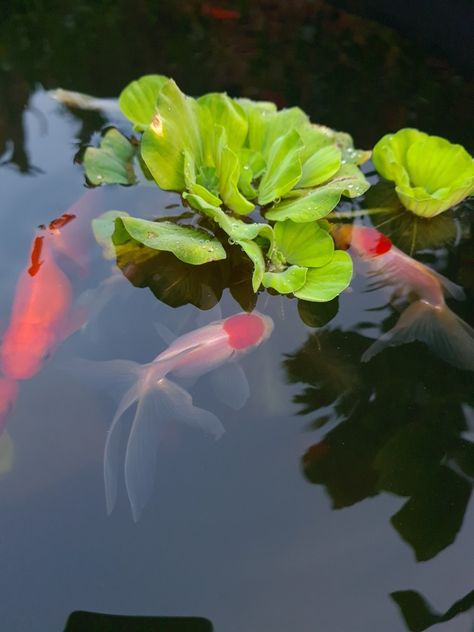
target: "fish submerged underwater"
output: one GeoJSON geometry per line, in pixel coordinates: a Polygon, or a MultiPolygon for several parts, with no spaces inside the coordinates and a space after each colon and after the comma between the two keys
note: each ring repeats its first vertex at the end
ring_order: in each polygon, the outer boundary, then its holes
{"type": "Polygon", "coordinates": [[[445,295],[458,300],[465,299],[462,288],[434,270],[415,260],[394,246],[388,237],[371,227],[344,224],[333,227],[332,234],[338,248],[349,248],[363,261],[368,265],[371,274],[378,277],[386,284],[393,287],[398,298],[416,298],[403,311],[394,327],[385,333],[366,350],[362,357],[362,361],[368,361],[385,348],[415,341],[423,342],[442,359],[456,367],[467,370],[474,370],[474,329],[450,310],[445,301],[445,295]]]}
{"type": "Polygon", "coordinates": [[[104,477],[107,512],[111,514],[116,502],[121,459],[120,452],[122,432],[127,425],[122,420],[124,413],[136,402],[136,409],[126,447],[124,471],[126,488],[134,521],[138,520],[153,491],[159,435],[165,421],[179,420],[204,430],[218,439],[225,430],[219,419],[211,412],[193,405],[191,396],[184,388],[167,378],[171,374],[177,377],[198,377],[219,368],[213,375],[217,395],[230,406],[237,409],[244,405],[249,395],[249,388],[245,374],[236,359],[243,354],[257,347],[269,337],[273,329],[273,320],[268,316],[255,312],[242,313],[209,324],[178,337],[150,363],[143,365],[128,360],[116,360],[101,362],[79,360],[74,363],[77,369],[90,377],[93,373],[97,378],[108,377],[121,384],[127,389],[119,404],[107,436],[104,455],[104,477]]]}

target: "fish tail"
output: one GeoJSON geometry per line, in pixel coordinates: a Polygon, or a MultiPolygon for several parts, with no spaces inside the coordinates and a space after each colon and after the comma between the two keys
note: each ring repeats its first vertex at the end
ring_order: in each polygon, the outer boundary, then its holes
{"type": "Polygon", "coordinates": [[[366,350],[362,357],[362,361],[368,361],[386,347],[417,341],[423,342],[442,359],[454,366],[466,370],[474,370],[474,329],[460,318],[445,305],[441,307],[435,307],[423,301],[419,300],[411,304],[402,314],[394,327],[383,335],[366,350]]]}
{"type": "Polygon", "coordinates": [[[194,406],[191,395],[184,389],[165,377],[166,370],[155,362],[140,368],[136,380],[124,395],[115,414],[106,442],[104,458],[104,475],[107,512],[112,512],[116,501],[121,458],[120,454],[124,429],[123,414],[136,403],[136,407],[125,452],[125,482],[134,521],[138,520],[153,491],[155,476],[158,446],[163,429],[169,421],[180,420],[203,430],[218,438],[223,434],[224,429],[219,419],[211,412],[194,406]]]}

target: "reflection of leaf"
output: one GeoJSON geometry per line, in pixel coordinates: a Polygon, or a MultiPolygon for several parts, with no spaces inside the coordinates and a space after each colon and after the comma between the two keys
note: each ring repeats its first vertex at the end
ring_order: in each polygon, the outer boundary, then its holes
{"type": "Polygon", "coordinates": [[[157,98],[159,92],[168,79],[167,77],[160,75],[146,75],[128,84],[121,93],[119,99],[119,105],[122,112],[134,125],[136,130],[141,131],[145,130],[149,125],[157,109],[157,98]]]}
{"type": "Polygon", "coordinates": [[[83,165],[87,179],[92,185],[111,184],[121,184],[126,185],[135,184],[136,178],[133,169],[132,162],[136,149],[125,136],[123,136],[116,128],[111,128],[106,131],[100,142],[100,147],[87,147],[84,153],[83,160],[83,165]]]}
{"type": "Polygon", "coordinates": [[[331,301],[329,301],[320,303],[301,300],[298,301],[298,312],[302,320],[307,326],[317,328],[322,327],[328,323],[337,315],[339,302],[337,297],[331,301]]]}
{"type": "Polygon", "coordinates": [[[220,242],[202,230],[166,221],[154,222],[142,219],[129,217],[120,217],[116,219],[113,240],[116,245],[124,243],[131,238],[139,243],[155,250],[171,252],[180,260],[186,263],[197,265],[226,258],[226,253],[220,242]]]}
{"type": "Polygon", "coordinates": [[[4,431],[0,434],[0,477],[12,470],[14,459],[14,452],[15,452],[13,443],[8,432],[4,431]]]}
{"type": "Polygon", "coordinates": [[[462,598],[454,603],[445,613],[441,614],[435,612],[426,600],[418,592],[411,590],[391,592],[391,596],[400,609],[406,624],[410,632],[422,632],[434,625],[449,621],[458,615],[471,610],[474,606],[474,591],[470,592],[462,598]]]}
{"type": "Polygon", "coordinates": [[[429,476],[429,482],[406,503],[391,519],[392,523],[403,539],[407,541],[414,549],[417,561],[430,559],[453,542],[462,524],[465,511],[473,487],[469,482],[447,467],[441,466],[429,476]]]}

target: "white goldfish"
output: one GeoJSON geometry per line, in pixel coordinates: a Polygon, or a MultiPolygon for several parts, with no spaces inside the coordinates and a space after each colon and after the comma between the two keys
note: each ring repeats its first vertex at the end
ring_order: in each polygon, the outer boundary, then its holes
{"type": "Polygon", "coordinates": [[[96,363],[85,360],[79,361],[83,371],[98,378],[107,376],[122,383],[127,389],[120,402],[114,417],[107,437],[104,456],[104,475],[107,512],[112,512],[116,501],[120,463],[121,430],[124,426],[122,419],[125,412],[136,403],[136,409],[126,447],[125,458],[125,482],[134,520],[137,521],[153,490],[159,434],[164,422],[171,420],[179,420],[200,428],[219,438],[225,430],[215,414],[194,405],[191,396],[185,389],[169,379],[169,374],[179,377],[197,377],[221,367],[215,374],[217,394],[226,399],[226,403],[235,408],[240,408],[248,398],[249,388],[244,372],[234,360],[242,354],[256,347],[269,337],[273,329],[273,322],[270,317],[254,312],[250,314],[241,313],[194,330],[176,339],[149,364],[141,365],[132,361],[118,360],[96,363]]]}
{"type": "Polygon", "coordinates": [[[402,313],[394,327],[385,333],[366,350],[362,357],[362,361],[368,361],[386,347],[399,345],[417,340],[423,342],[437,355],[454,366],[467,370],[474,370],[474,330],[447,307],[444,295],[460,300],[464,298],[464,293],[461,287],[435,271],[410,257],[393,245],[388,237],[373,228],[355,225],[338,225],[332,231],[336,244],[340,248],[350,247],[353,252],[368,265],[370,272],[381,279],[386,285],[394,287],[397,297],[416,298],[402,313]]]}

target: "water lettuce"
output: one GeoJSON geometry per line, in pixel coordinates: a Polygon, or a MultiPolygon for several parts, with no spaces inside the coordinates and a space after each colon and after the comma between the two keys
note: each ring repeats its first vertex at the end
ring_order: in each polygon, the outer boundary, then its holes
{"type": "Polygon", "coordinates": [[[417,215],[428,218],[433,217],[456,205],[474,192],[474,160],[461,145],[451,143],[444,138],[429,135],[416,129],[404,128],[393,134],[387,134],[378,141],[373,150],[373,162],[378,172],[385,178],[395,183],[397,194],[403,206],[417,215]]]}
{"type": "Polygon", "coordinates": [[[179,192],[185,205],[202,216],[207,232],[172,222],[154,222],[113,214],[106,215],[97,224],[102,246],[107,249],[107,240],[112,238],[116,247],[129,242],[145,248],[172,252],[181,262],[196,265],[228,257],[228,245],[237,247],[250,263],[252,290],[256,293],[261,286],[285,294],[293,294],[307,301],[329,301],[350,283],[352,265],[347,255],[336,250],[324,219],[338,204],[342,195],[352,198],[365,193],[369,185],[358,165],[368,159],[369,153],[354,149],[351,136],[312,123],[299,107],[278,110],[273,103],[231,98],[227,94],[211,93],[195,99],[184,94],[173,80],[160,75],[147,75],[128,85],[119,97],[119,106],[140,136],[131,142],[114,129],[102,141],[99,148],[87,148],[84,163],[86,174],[92,184],[115,182],[130,185],[134,167],[139,168],[162,189],[179,192]],[[116,155],[109,156],[109,139],[118,145],[116,155]]]}

